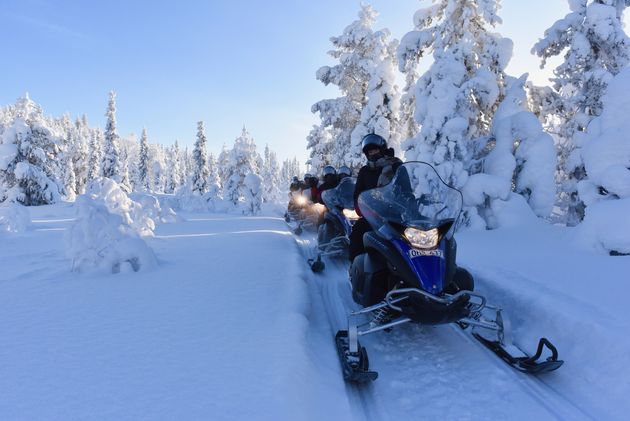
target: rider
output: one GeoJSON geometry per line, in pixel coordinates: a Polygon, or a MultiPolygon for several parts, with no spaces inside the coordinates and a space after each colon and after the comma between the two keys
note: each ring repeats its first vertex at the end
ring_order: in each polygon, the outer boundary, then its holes
{"type": "Polygon", "coordinates": [[[304,176],[303,181],[301,185],[302,194],[313,203],[317,202],[318,194],[316,185],[317,183],[317,178],[315,178],[315,189],[313,189],[313,175],[307,172],[304,176]]]}
{"type": "Polygon", "coordinates": [[[352,170],[347,166],[344,165],[340,167],[337,173],[338,175],[338,179],[339,183],[342,179],[353,176],[352,175],[352,170]]]}
{"type": "Polygon", "coordinates": [[[393,177],[395,172],[402,163],[402,161],[394,156],[394,150],[387,147],[387,142],[382,136],[375,134],[368,134],[362,140],[362,151],[369,162],[361,168],[358,174],[354,194],[355,210],[361,217],[354,225],[350,236],[349,257],[351,263],[355,257],[364,252],[363,239],[363,235],[367,232],[372,230],[372,228],[362,215],[358,203],[358,197],[361,192],[387,184],[393,177]]]}
{"type": "Polygon", "coordinates": [[[288,212],[293,212],[297,210],[299,206],[296,202],[297,198],[302,195],[301,187],[302,187],[301,183],[297,176],[293,176],[289,188],[289,195],[288,212]]]}
{"type": "Polygon", "coordinates": [[[337,187],[338,181],[337,172],[333,166],[329,165],[325,167],[324,166],[322,174],[323,183],[319,185],[318,189],[319,189],[320,198],[319,202],[323,204],[321,200],[321,194],[325,191],[337,187]]]}

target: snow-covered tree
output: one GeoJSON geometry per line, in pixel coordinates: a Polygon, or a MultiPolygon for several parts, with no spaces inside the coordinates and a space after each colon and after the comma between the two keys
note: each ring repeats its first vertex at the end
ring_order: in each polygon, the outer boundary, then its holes
{"type": "Polygon", "coordinates": [[[398,60],[400,71],[412,71],[420,60],[432,53],[433,61],[429,68],[417,81],[414,89],[415,119],[421,127],[417,135],[401,144],[407,160],[419,160],[432,163],[446,182],[460,189],[468,182],[468,174],[480,172],[479,161],[472,160],[484,152],[477,150],[475,139],[482,139],[489,135],[493,115],[504,94],[505,80],[504,70],[512,54],[512,42],[489,30],[502,21],[497,15],[499,0],[437,0],[432,6],[417,11],[414,17],[415,30],[408,33],[402,39],[398,49],[398,60]]]}
{"type": "Polygon", "coordinates": [[[263,182],[263,201],[266,203],[277,203],[280,199],[280,170],[275,152],[271,151],[266,144],[264,152],[264,161],[261,174],[263,182]]]}
{"type": "Polygon", "coordinates": [[[214,155],[210,152],[208,159],[208,174],[209,174],[207,182],[208,184],[208,198],[214,200],[221,197],[221,183],[218,171],[218,165],[214,155]]]}
{"type": "Polygon", "coordinates": [[[11,112],[12,123],[3,129],[0,145],[0,202],[4,201],[15,202],[28,206],[50,204],[59,200],[60,196],[59,184],[53,172],[57,168],[54,161],[60,150],[57,140],[45,122],[41,108],[27,96],[19,99],[11,112]]]}
{"type": "Polygon", "coordinates": [[[256,146],[254,140],[244,126],[241,135],[236,139],[233,147],[229,153],[229,164],[226,182],[223,187],[223,194],[225,199],[230,201],[236,206],[244,196],[246,188],[245,183],[245,178],[249,173],[259,174],[259,164],[260,158],[256,150],[256,146]]]}
{"type": "Polygon", "coordinates": [[[90,131],[89,150],[89,158],[90,164],[88,167],[88,172],[87,177],[88,181],[93,180],[98,177],[102,174],[101,164],[102,160],[102,153],[103,135],[102,130],[98,128],[90,131]]]}
{"type": "Polygon", "coordinates": [[[630,41],[623,29],[622,16],[623,12],[630,2],[626,0],[569,0],[570,12],[545,31],[544,37],[533,48],[531,52],[541,57],[543,67],[549,58],[563,55],[564,61],[554,69],[553,87],[559,98],[555,111],[560,121],[556,130],[559,155],[559,178],[564,182],[562,188],[563,193],[562,204],[567,206],[567,222],[572,225],[578,223],[584,216],[584,204],[577,192],[577,183],[584,178],[586,174],[579,147],[589,122],[602,113],[602,99],[608,84],[630,61],[630,41]]]}
{"type": "Polygon", "coordinates": [[[373,33],[368,54],[366,67],[368,68],[370,76],[366,93],[367,100],[361,112],[360,120],[351,133],[351,146],[350,151],[345,160],[346,165],[355,168],[361,167],[364,163],[361,145],[362,138],[369,133],[375,133],[383,137],[388,142],[388,146],[399,150],[400,131],[399,114],[400,96],[398,88],[395,83],[396,75],[396,66],[395,62],[397,42],[389,42],[390,32],[386,29],[373,33]]]}
{"type": "Polygon", "coordinates": [[[494,115],[490,140],[486,147],[491,150],[483,159],[482,172],[470,176],[463,190],[465,201],[469,206],[475,206],[487,227],[496,229],[499,225],[494,211],[501,202],[510,200],[512,192],[524,197],[536,215],[542,217],[549,217],[555,201],[555,188],[554,175],[556,158],[552,137],[545,133],[539,120],[527,107],[527,97],[524,86],[527,78],[526,74],[519,79],[508,78],[509,84],[506,95],[494,115]]]}
{"type": "Polygon", "coordinates": [[[115,101],[116,95],[114,91],[110,91],[108,106],[106,114],[107,120],[106,124],[105,137],[102,165],[102,176],[105,177],[111,178],[118,182],[121,182],[120,151],[119,138],[116,127],[116,105],[115,101]]]}
{"type": "MultiPolygon", "coordinates": [[[[338,166],[346,164],[346,160],[351,159],[356,152],[352,147],[350,135],[361,119],[361,112],[367,101],[366,93],[371,76],[371,71],[374,66],[373,61],[375,37],[372,28],[377,14],[371,6],[363,5],[359,13],[359,18],[346,27],[341,35],[331,38],[334,49],[328,53],[340,62],[334,66],[323,66],[316,73],[316,78],[327,86],[331,84],[337,86],[343,96],[337,98],[321,100],[313,105],[311,111],[320,115],[322,128],[331,126],[334,130],[330,133],[334,136],[332,140],[331,161],[326,163],[338,166]]],[[[325,147],[317,145],[315,142],[321,138],[312,137],[309,143],[311,150],[325,150],[325,147]]],[[[320,139],[325,140],[325,136],[320,139]]]]}
{"type": "Polygon", "coordinates": [[[140,140],[140,146],[138,163],[137,178],[137,182],[140,188],[144,191],[150,191],[150,186],[151,184],[149,168],[150,168],[149,155],[149,149],[148,138],[146,128],[143,128],[142,134],[140,140]]]}
{"type": "Polygon", "coordinates": [[[252,173],[248,173],[244,179],[243,191],[244,207],[243,211],[245,214],[254,215],[260,212],[263,201],[263,193],[262,180],[259,175],[252,173]]]}
{"type": "MultiPolygon", "coordinates": [[[[307,147],[310,151],[310,159],[306,162],[312,172],[319,174],[323,168],[325,166],[332,161],[332,154],[333,138],[336,137],[332,134],[334,130],[331,126],[313,125],[312,129],[307,137],[307,147]]],[[[283,175],[283,179],[287,180],[291,178],[286,178],[286,175],[283,175]]]]}
{"type": "Polygon", "coordinates": [[[584,141],[580,145],[585,171],[585,178],[578,183],[578,193],[586,205],[584,221],[580,225],[579,229],[594,247],[611,252],[630,254],[630,196],[630,142],[628,138],[630,131],[630,120],[627,114],[630,104],[630,68],[625,68],[609,84],[609,89],[602,99],[603,108],[601,115],[593,119],[586,130],[584,141]]]}
{"type": "Polygon", "coordinates": [[[88,180],[88,175],[91,164],[92,165],[89,159],[89,143],[91,139],[91,132],[88,121],[87,116],[83,115],[81,119],[77,118],[75,122],[76,130],[76,135],[73,156],[73,163],[75,171],[76,181],[76,185],[75,190],[77,194],[83,194],[88,180]]]}
{"type": "Polygon", "coordinates": [[[197,139],[195,143],[195,147],[193,153],[194,161],[194,165],[192,177],[192,190],[194,194],[202,195],[207,192],[207,188],[208,171],[206,149],[206,137],[204,131],[204,126],[203,121],[199,121],[198,123],[197,139]]]}
{"type": "Polygon", "coordinates": [[[179,145],[176,140],[174,144],[170,149],[169,154],[170,158],[167,163],[168,179],[166,193],[173,193],[177,191],[184,183],[184,175],[181,166],[181,162],[179,145]]]}

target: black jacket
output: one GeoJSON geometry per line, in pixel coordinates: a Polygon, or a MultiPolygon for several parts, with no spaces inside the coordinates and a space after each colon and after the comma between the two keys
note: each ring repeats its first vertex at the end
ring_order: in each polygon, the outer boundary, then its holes
{"type": "Polygon", "coordinates": [[[384,168],[390,165],[392,170],[394,173],[402,163],[398,158],[389,156],[384,159],[379,160],[378,163],[370,164],[363,166],[359,171],[355,187],[354,196],[355,209],[358,214],[362,215],[358,205],[358,196],[364,191],[378,187],[379,179],[384,168]]]}

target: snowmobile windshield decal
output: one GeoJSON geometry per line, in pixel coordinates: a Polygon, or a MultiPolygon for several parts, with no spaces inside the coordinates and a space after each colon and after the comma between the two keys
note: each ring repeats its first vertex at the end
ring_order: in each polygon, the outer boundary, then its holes
{"type": "Polygon", "coordinates": [[[358,200],[360,209],[372,227],[377,231],[384,225],[390,224],[396,226],[411,227],[426,231],[449,223],[449,229],[444,235],[449,239],[453,236],[463,204],[463,197],[460,191],[446,184],[431,165],[423,162],[416,161],[405,163],[398,168],[391,182],[385,186],[365,191],[360,194],[358,200]]]}
{"type": "Polygon", "coordinates": [[[431,250],[434,254],[424,255],[412,253],[419,250],[412,249],[404,240],[393,240],[394,245],[404,258],[405,260],[413,270],[417,277],[419,285],[423,290],[433,294],[438,294],[442,292],[444,288],[444,281],[446,269],[446,263],[443,257],[444,253],[445,241],[441,241],[437,249],[431,250]],[[440,252],[442,256],[437,256],[440,252]],[[414,254],[415,258],[410,256],[414,254]]]}

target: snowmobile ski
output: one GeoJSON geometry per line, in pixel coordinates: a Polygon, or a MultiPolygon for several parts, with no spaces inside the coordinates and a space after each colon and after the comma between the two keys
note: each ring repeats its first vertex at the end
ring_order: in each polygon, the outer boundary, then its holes
{"type": "Polygon", "coordinates": [[[510,353],[500,342],[487,339],[477,333],[473,332],[472,335],[480,342],[509,365],[522,372],[530,374],[538,374],[553,371],[563,365],[564,360],[558,360],[558,352],[556,348],[550,341],[545,338],[540,339],[536,352],[533,356],[525,356],[517,357],[510,353]],[[551,356],[544,360],[539,360],[545,347],[551,352],[551,356]]]}
{"type": "Polygon", "coordinates": [[[367,383],[376,380],[378,373],[369,370],[369,362],[366,349],[359,344],[356,352],[350,352],[348,335],[348,331],[341,330],[336,333],[335,340],[338,353],[342,367],[344,380],[353,383],[367,383]]]}

